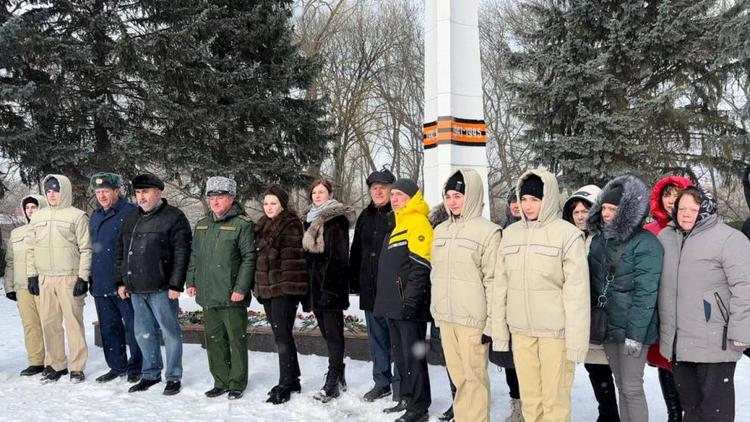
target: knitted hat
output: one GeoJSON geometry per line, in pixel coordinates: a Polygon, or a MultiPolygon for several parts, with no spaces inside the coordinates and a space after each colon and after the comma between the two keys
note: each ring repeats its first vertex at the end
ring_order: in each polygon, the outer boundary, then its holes
{"type": "Polygon", "coordinates": [[[544,196],[543,191],[544,185],[542,180],[538,175],[532,174],[523,181],[521,188],[520,196],[529,195],[533,196],[541,200],[544,196]]]}
{"type": "Polygon", "coordinates": [[[413,197],[419,190],[419,188],[415,182],[409,179],[403,178],[397,180],[391,187],[392,190],[398,190],[404,193],[410,197],[413,197]]]}
{"type": "Polygon", "coordinates": [[[59,193],[60,191],[60,184],[57,178],[53,177],[49,177],[46,181],[44,185],[44,191],[46,192],[51,190],[59,193]]]}
{"type": "Polygon", "coordinates": [[[444,194],[451,190],[456,191],[464,195],[466,186],[464,181],[463,172],[458,171],[452,175],[447,181],[444,190],[444,194]]]}
{"type": "Polygon", "coordinates": [[[605,203],[614,205],[619,207],[623,194],[623,185],[616,185],[602,193],[601,203],[605,205],[605,203]]]}
{"type": "Polygon", "coordinates": [[[272,195],[277,197],[283,209],[287,209],[289,200],[289,194],[281,185],[275,184],[271,184],[273,185],[268,186],[264,192],[262,196],[272,195]]]}
{"type": "Polygon", "coordinates": [[[514,202],[517,202],[516,188],[514,187],[512,187],[508,193],[507,198],[507,203],[510,204],[514,202]]]}

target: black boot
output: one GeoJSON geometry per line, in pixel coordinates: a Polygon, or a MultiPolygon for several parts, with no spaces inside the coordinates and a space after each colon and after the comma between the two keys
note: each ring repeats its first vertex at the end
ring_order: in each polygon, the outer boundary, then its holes
{"type": "Polygon", "coordinates": [[[451,406],[443,413],[438,418],[439,421],[444,422],[451,422],[455,420],[453,406],[451,406]]]}
{"type": "Polygon", "coordinates": [[[43,372],[44,370],[44,366],[42,365],[31,365],[25,369],[20,372],[21,377],[22,376],[31,376],[36,375],[43,372]]]}
{"type": "Polygon", "coordinates": [[[122,376],[124,376],[124,374],[113,370],[110,370],[110,371],[96,378],[95,381],[99,383],[106,383],[114,380],[122,376]]]}
{"type": "Polygon", "coordinates": [[[67,368],[57,371],[53,369],[51,373],[50,373],[45,377],[42,378],[42,383],[47,383],[56,382],[63,376],[68,374],[68,372],[67,368]]]}
{"type": "Polygon", "coordinates": [[[661,368],[658,369],[659,380],[668,413],[667,422],[682,422],[682,408],[680,402],[678,393],[675,384],[672,372],[661,368]]]}
{"type": "Polygon", "coordinates": [[[391,394],[391,390],[390,385],[384,386],[380,386],[376,385],[370,390],[364,394],[363,399],[368,402],[372,402],[379,399],[387,396],[391,394]]]}
{"type": "Polygon", "coordinates": [[[326,375],[326,382],[320,391],[315,394],[314,398],[324,403],[328,402],[335,398],[339,397],[342,390],[345,391],[345,385],[342,385],[343,371],[337,370],[329,370],[329,371],[326,375]]]}
{"type": "Polygon", "coordinates": [[[142,378],[138,383],[129,388],[128,392],[130,393],[144,391],[148,390],[152,386],[161,382],[161,379],[150,380],[142,378]]]}
{"type": "Polygon", "coordinates": [[[406,410],[408,406],[408,400],[406,399],[401,399],[395,406],[387,408],[382,411],[385,413],[397,413],[402,412],[406,410]]]}
{"type": "Polygon", "coordinates": [[[302,390],[298,380],[295,384],[290,385],[286,385],[280,384],[274,387],[268,394],[269,398],[265,401],[276,405],[284,403],[290,400],[291,393],[295,392],[298,393],[302,390]]]}
{"type": "Polygon", "coordinates": [[[395,420],[397,422],[427,422],[429,419],[429,415],[427,411],[408,410],[403,416],[395,420]]]}

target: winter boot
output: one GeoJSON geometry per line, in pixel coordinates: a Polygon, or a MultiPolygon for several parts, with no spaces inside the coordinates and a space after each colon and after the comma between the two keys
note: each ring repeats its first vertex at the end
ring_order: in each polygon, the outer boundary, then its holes
{"type": "Polygon", "coordinates": [[[395,406],[384,409],[383,410],[384,413],[397,413],[402,412],[406,410],[408,406],[408,400],[402,398],[395,406]]]}
{"type": "Polygon", "coordinates": [[[455,421],[453,406],[451,406],[442,414],[438,418],[439,421],[444,422],[451,422],[455,421]]]}
{"type": "Polygon", "coordinates": [[[381,398],[383,398],[391,394],[391,390],[390,386],[380,386],[376,385],[370,390],[364,394],[363,399],[367,402],[372,402],[381,398]]]}
{"type": "Polygon", "coordinates": [[[229,390],[228,397],[229,400],[237,400],[243,397],[244,395],[244,390],[229,390]]]}
{"type": "Polygon", "coordinates": [[[36,375],[43,372],[44,370],[44,366],[42,365],[31,365],[25,369],[20,372],[20,376],[31,376],[36,375]]]}
{"type": "Polygon", "coordinates": [[[63,376],[68,374],[68,369],[66,368],[59,371],[57,371],[53,369],[52,370],[47,376],[42,378],[42,383],[47,383],[56,382],[63,376]]]}
{"type": "Polygon", "coordinates": [[[343,376],[340,371],[329,370],[329,371],[326,375],[326,381],[321,390],[314,395],[314,398],[324,403],[328,402],[335,398],[339,397],[343,387],[341,382],[343,376]]]}
{"type": "Polygon", "coordinates": [[[209,398],[213,398],[218,397],[226,393],[227,391],[228,390],[222,388],[216,387],[213,388],[205,392],[204,395],[209,398]]]}
{"type": "Polygon", "coordinates": [[[345,377],[345,364],[342,364],[339,380],[342,392],[346,392],[347,390],[347,385],[345,377]]]}
{"type": "Polygon", "coordinates": [[[410,410],[406,412],[406,413],[396,420],[396,422],[427,422],[429,419],[429,415],[427,411],[410,410]]]}
{"type": "Polygon", "coordinates": [[[113,370],[110,370],[110,371],[96,378],[95,381],[99,383],[106,383],[114,380],[122,376],[124,376],[124,374],[113,370]]]}
{"type": "Polygon", "coordinates": [[[269,398],[265,401],[276,405],[284,403],[290,400],[291,393],[295,392],[297,393],[301,392],[301,387],[298,380],[295,384],[290,385],[286,385],[280,384],[274,387],[268,394],[269,398]]]}
{"type": "Polygon", "coordinates": [[[669,422],[682,422],[682,408],[680,402],[678,393],[674,382],[674,378],[672,372],[665,369],[659,368],[658,370],[659,380],[668,413],[667,420],[669,422]]]}
{"type": "Polygon", "coordinates": [[[505,419],[505,422],[524,422],[521,406],[521,400],[512,398],[510,403],[511,411],[510,415],[505,419]]]}
{"type": "Polygon", "coordinates": [[[71,382],[76,383],[80,383],[84,381],[85,380],[85,376],[83,371],[72,371],[71,370],[70,375],[71,382]]]}
{"type": "Polygon", "coordinates": [[[167,381],[167,383],[163,391],[163,394],[168,396],[175,395],[179,393],[181,389],[181,381],[167,381]]]}
{"type": "Polygon", "coordinates": [[[130,393],[144,391],[148,390],[152,386],[161,382],[161,379],[150,380],[142,378],[138,383],[129,388],[128,392],[130,393]]]}

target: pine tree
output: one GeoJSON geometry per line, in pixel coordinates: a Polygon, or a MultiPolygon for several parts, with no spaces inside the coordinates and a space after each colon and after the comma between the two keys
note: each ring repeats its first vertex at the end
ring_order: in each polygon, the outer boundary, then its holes
{"type": "Polygon", "coordinates": [[[603,183],[617,173],[635,171],[650,179],[672,171],[690,172],[693,165],[707,165],[729,172],[738,170],[747,154],[748,135],[725,113],[720,110],[721,96],[731,77],[747,77],[748,53],[747,41],[748,27],[747,2],[738,2],[733,8],[721,9],[717,1],[698,0],[612,1],[572,0],[567,1],[539,0],[521,5],[536,23],[531,30],[517,34],[520,50],[509,58],[512,65],[533,75],[529,81],[513,85],[524,102],[517,112],[531,125],[526,137],[533,143],[539,162],[563,173],[565,183],[573,187],[586,183],[603,183]]]}
{"type": "Polygon", "coordinates": [[[141,70],[140,75],[148,84],[152,95],[146,108],[153,125],[163,128],[140,136],[141,147],[165,158],[166,168],[172,173],[190,180],[190,184],[200,189],[206,177],[218,174],[234,177],[245,197],[256,194],[269,182],[280,182],[288,186],[298,186],[309,181],[304,171],[307,166],[322,160],[329,137],[323,101],[305,97],[319,67],[314,58],[304,57],[293,42],[293,29],[290,24],[292,2],[287,0],[238,1],[232,0],[182,1],[159,1],[146,2],[152,28],[158,34],[146,41],[142,49],[149,65],[141,70]]]}

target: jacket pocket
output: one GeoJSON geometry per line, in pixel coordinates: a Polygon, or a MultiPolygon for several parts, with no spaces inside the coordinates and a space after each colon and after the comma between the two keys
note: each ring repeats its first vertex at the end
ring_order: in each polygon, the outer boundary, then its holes
{"type": "Polygon", "coordinates": [[[501,265],[503,266],[502,270],[505,274],[508,281],[509,288],[514,289],[522,289],[524,284],[523,279],[523,257],[521,253],[521,247],[517,245],[515,246],[507,246],[502,248],[502,259],[498,259],[497,265],[501,265]]]}
{"type": "Polygon", "coordinates": [[[49,221],[45,221],[34,224],[34,237],[37,242],[45,240],[49,237],[49,221]]]}
{"type": "Polygon", "coordinates": [[[52,223],[57,234],[63,241],[69,244],[75,244],[76,239],[75,237],[74,228],[72,223],[59,221],[56,221],[52,223]]]}
{"type": "Polygon", "coordinates": [[[534,264],[529,266],[532,270],[545,275],[545,276],[552,277],[556,280],[560,279],[562,275],[562,265],[559,248],[541,245],[531,245],[529,248],[529,253],[530,263],[534,264]]]}
{"type": "Polygon", "coordinates": [[[448,258],[448,240],[444,238],[438,238],[434,239],[433,238],[431,255],[434,262],[443,262],[447,263],[446,261],[448,258]]]}
{"type": "MultiPolygon", "coordinates": [[[[533,328],[539,330],[552,330],[557,331],[565,328],[565,314],[561,291],[557,290],[533,290],[528,292],[529,300],[529,305],[533,328]]],[[[581,311],[589,311],[588,307],[587,309],[581,311]]]]}
{"type": "Polygon", "coordinates": [[[457,239],[457,247],[455,250],[457,257],[456,256],[457,261],[466,264],[477,265],[479,245],[472,241],[464,239],[457,239]]]}

